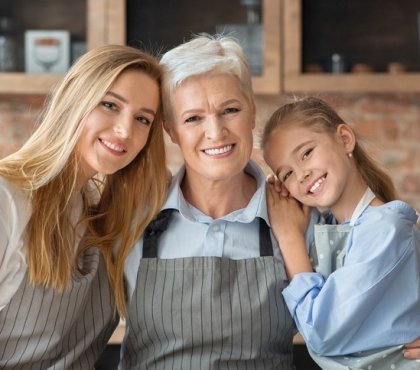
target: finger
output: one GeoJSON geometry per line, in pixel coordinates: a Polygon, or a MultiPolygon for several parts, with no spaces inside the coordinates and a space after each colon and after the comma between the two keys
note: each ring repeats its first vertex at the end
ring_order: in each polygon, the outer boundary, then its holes
{"type": "Polygon", "coordinates": [[[271,184],[275,184],[276,180],[276,178],[274,174],[269,174],[268,176],[267,174],[266,181],[267,183],[271,184]]]}
{"type": "Polygon", "coordinates": [[[405,345],[405,348],[408,349],[412,349],[417,348],[419,351],[420,349],[420,338],[417,339],[405,345]]]}
{"type": "Polygon", "coordinates": [[[277,178],[275,184],[275,190],[279,193],[281,194],[283,185],[281,181],[277,178]]]}
{"type": "Polygon", "coordinates": [[[267,183],[266,186],[267,196],[267,200],[271,203],[273,203],[274,199],[273,192],[273,184],[267,183]]]}
{"type": "Polygon", "coordinates": [[[285,184],[281,184],[281,187],[280,192],[282,196],[287,197],[290,195],[289,191],[287,189],[284,185],[285,184]]]}
{"type": "Polygon", "coordinates": [[[417,360],[417,362],[420,362],[420,349],[416,348],[417,349],[407,349],[403,351],[404,358],[413,360],[417,360]]]}

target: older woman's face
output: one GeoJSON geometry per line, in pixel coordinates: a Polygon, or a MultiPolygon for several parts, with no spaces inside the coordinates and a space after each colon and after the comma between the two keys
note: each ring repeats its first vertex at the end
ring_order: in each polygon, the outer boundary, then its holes
{"type": "Polygon", "coordinates": [[[253,145],[252,129],[255,125],[255,107],[245,96],[241,90],[238,83],[232,76],[224,74],[205,75],[189,79],[177,88],[171,98],[172,117],[166,128],[173,142],[179,145],[185,160],[186,168],[189,176],[195,176],[212,181],[225,180],[242,172],[250,158],[253,145]]]}

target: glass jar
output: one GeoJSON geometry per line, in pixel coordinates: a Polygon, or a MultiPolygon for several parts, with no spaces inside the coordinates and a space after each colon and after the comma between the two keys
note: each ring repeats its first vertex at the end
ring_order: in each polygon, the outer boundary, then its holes
{"type": "Polygon", "coordinates": [[[10,17],[6,16],[0,16],[0,72],[9,72],[17,70],[17,43],[15,31],[15,24],[14,20],[10,17]]]}

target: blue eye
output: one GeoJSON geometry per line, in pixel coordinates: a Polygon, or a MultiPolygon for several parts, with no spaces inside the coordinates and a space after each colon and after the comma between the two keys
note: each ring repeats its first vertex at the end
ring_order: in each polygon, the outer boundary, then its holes
{"type": "Polygon", "coordinates": [[[194,115],[196,116],[192,116],[186,119],[185,122],[186,123],[193,123],[198,121],[202,118],[200,116],[194,115]]]}
{"type": "Polygon", "coordinates": [[[105,101],[101,102],[102,106],[106,107],[104,108],[112,109],[116,109],[116,105],[115,104],[111,102],[110,102],[105,101]]]}
{"type": "Polygon", "coordinates": [[[147,118],[143,116],[139,116],[141,117],[137,117],[136,120],[141,123],[146,125],[150,125],[151,124],[151,120],[150,120],[147,118]]]}
{"type": "Polygon", "coordinates": [[[230,107],[226,108],[223,112],[223,114],[228,114],[235,113],[239,112],[239,109],[235,107],[230,107]]]}

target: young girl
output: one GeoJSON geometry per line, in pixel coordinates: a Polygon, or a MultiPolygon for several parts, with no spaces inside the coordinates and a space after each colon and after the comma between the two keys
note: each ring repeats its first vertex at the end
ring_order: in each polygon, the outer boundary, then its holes
{"type": "Polygon", "coordinates": [[[39,369],[53,368],[68,369],[92,369],[117,324],[116,306],[120,313],[124,313],[125,301],[123,278],[124,261],[133,244],[159,209],[165,196],[166,172],[160,101],[161,68],[155,58],[139,50],[124,46],[108,45],[88,52],[76,62],[52,95],[37,129],[21,149],[0,161],[0,368],[39,369]],[[113,250],[117,243],[118,251],[113,250]]]}
{"type": "Polygon", "coordinates": [[[264,130],[262,142],[265,159],[290,196],[281,195],[276,184],[268,185],[268,201],[271,225],[278,239],[290,281],[283,294],[289,309],[314,358],[323,369],[419,369],[419,363],[403,359],[402,345],[420,336],[420,233],[416,226],[417,214],[408,204],[397,200],[391,179],[378,167],[360,146],[352,129],[321,99],[307,98],[281,107],[271,116],[264,130]],[[328,208],[330,213],[326,215],[327,225],[315,225],[314,272],[306,250],[303,237],[306,225],[305,215],[309,207],[328,208]]]}

